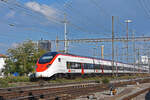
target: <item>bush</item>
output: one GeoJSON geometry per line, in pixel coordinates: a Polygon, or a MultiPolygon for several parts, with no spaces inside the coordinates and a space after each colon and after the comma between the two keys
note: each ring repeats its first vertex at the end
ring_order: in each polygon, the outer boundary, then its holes
{"type": "Polygon", "coordinates": [[[0,87],[2,88],[10,86],[9,85],[7,80],[2,78],[0,78],[0,87]]]}
{"type": "Polygon", "coordinates": [[[103,84],[106,84],[110,82],[108,78],[103,78],[102,81],[103,84]]]}
{"type": "Polygon", "coordinates": [[[29,82],[29,77],[23,76],[14,77],[16,76],[10,76],[8,77],[0,78],[0,88],[3,88],[11,86],[9,87],[11,87],[15,84],[8,84],[11,83],[24,82],[29,82]]]}
{"type": "Polygon", "coordinates": [[[29,77],[23,76],[16,76],[18,77],[13,76],[10,76],[5,78],[9,83],[18,82],[29,82],[29,77]]]}

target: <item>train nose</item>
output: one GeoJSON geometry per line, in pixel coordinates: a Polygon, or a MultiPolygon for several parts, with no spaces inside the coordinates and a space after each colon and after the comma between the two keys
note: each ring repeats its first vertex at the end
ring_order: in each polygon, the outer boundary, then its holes
{"type": "Polygon", "coordinates": [[[35,77],[38,78],[42,77],[42,73],[35,73],[35,77]]]}
{"type": "Polygon", "coordinates": [[[38,72],[42,72],[48,69],[47,65],[45,64],[38,64],[36,70],[38,72]]]}

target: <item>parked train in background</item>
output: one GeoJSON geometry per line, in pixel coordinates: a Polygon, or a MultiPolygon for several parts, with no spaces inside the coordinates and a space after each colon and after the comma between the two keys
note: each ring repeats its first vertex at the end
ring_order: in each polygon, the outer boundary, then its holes
{"type": "Polygon", "coordinates": [[[41,56],[37,62],[36,66],[36,70],[35,77],[38,78],[48,78],[60,76],[59,77],[65,76],[69,77],[72,76],[89,75],[93,74],[100,75],[108,74],[112,74],[112,72],[120,74],[125,74],[142,73],[149,73],[149,67],[147,66],[143,66],[141,67],[128,64],[118,62],[114,62],[114,67],[112,67],[112,61],[110,60],[99,59],[91,57],[77,56],[77,55],[61,53],[57,52],[49,52],[41,56]]]}

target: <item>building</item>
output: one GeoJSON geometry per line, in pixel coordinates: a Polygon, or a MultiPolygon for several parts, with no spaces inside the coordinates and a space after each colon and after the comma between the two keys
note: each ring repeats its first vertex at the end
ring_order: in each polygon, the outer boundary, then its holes
{"type": "Polygon", "coordinates": [[[144,64],[148,64],[148,56],[141,56],[141,63],[144,64]]]}
{"type": "Polygon", "coordinates": [[[48,40],[41,40],[43,39],[39,40],[37,44],[38,44],[38,48],[44,50],[48,51],[46,52],[51,51],[51,42],[48,40]]]}
{"type": "Polygon", "coordinates": [[[4,76],[3,72],[2,71],[3,68],[4,70],[6,56],[1,54],[0,55],[0,77],[4,76]]]}

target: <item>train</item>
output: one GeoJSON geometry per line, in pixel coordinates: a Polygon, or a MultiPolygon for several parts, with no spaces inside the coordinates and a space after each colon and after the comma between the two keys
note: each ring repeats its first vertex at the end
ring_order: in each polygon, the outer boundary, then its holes
{"type": "Polygon", "coordinates": [[[123,74],[143,73],[149,73],[149,69],[148,66],[144,66],[140,67],[136,65],[123,63],[109,60],[102,59],[91,57],[82,56],[71,54],[56,52],[48,52],[39,58],[36,64],[36,70],[35,77],[38,78],[43,78],[68,77],[76,76],[91,75],[98,75],[111,74],[112,76],[112,73],[123,74]]]}

